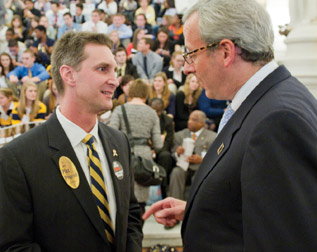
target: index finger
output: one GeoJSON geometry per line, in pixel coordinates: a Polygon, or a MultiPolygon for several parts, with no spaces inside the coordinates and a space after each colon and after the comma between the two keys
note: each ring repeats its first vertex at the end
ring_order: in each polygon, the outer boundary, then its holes
{"type": "Polygon", "coordinates": [[[151,215],[160,210],[163,209],[163,200],[159,201],[150,206],[150,208],[145,212],[143,216],[142,215],[143,220],[145,220],[151,216],[151,215]]]}

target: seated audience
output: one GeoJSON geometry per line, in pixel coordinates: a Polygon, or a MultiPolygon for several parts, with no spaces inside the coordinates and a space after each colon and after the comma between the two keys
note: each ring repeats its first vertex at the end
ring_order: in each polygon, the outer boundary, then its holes
{"type": "Polygon", "coordinates": [[[73,21],[78,24],[82,24],[85,23],[86,19],[85,21],[85,16],[83,15],[83,11],[84,7],[82,3],[76,3],[75,16],[73,17],[73,21]]]}
{"type": "Polygon", "coordinates": [[[102,33],[106,34],[107,32],[108,25],[105,22],[101,21],[100,12],[100,10],[96,9],[92,11],[92,13],[91,20],[87,21],[83,24],[82,25],[82,31],[88,31],[102,33]]]}
{"type": "Polygon", "coordinates": [[[35,29],[39,24],[39,17],[35,16],[30,20],[30,27],[29,27],[24,31],[23,35],[24,39],[24,43],[26,47],[27,48],[28,48],[33,45],[33,44],[36,40],[35,29]]]}
{"type": "Polygon", "coordinates": [[[116,1],[112,0],[101,0],[97,5],[97,7],[95,8],[103,10],[107,15],[111,16],[116,14],[118,10],[118,6],[116,1]]]}
{"type": "MultiPolygon", "coordinates": [[[[129,92],[130,101],[123,105],[116,107],[111,117],[110,126],[127,133],[127,129],[122,114],[121,106],[125,107],[132,135],[135,144],[134,149],[134,153],[139,156],[143,157],[147,159],[152,159],[152,151],[148,141],[151,140],[154,149],[161,149],[163,145],[160,133],[159,119],[154,110],[144,103],[148,97],[148,85],[142,80],[137,78],[130,87],[129,92]]],[[[141,217],[145,210],[145,203],[149,198],[149,187],[142,186],[135,182],[135,194],[141,208],[141,217]]]]}
{"type": "Polygon", "coordinates": [[[185,62],[181,51],[176,51],[172,54],[172,58],[169,66],[163,69],[167,76],[170,90],[174,93],[176,94],[177,89],[184,85],[186,77],[183,70],[184,62],[185,62]]]}
{"type": "Polygon", "coordinates": [[[20,98],[18,102],[14,108],[12,112],[12,125],[22,123],[26,123],[44,120],[45,118],[47,109],[44,103],[40,102],[38,98],[37,86],[36,84],[31,82],[27,82],[22,85],[21,91],[20,98]]]}
{"type": "Polygon", "coordinates": [[[48,37],[49,38],[53,40],[57,39],[56,38],[56,31],[53,26],[49,24],[48,18],[44,15],[43,14],[40,18],[39,23],[39,25],[41,25],[45,27],[46,29],[46,33],[48,37]]]}
{"type": "Polygon", "coordinates": [[[145,14],[147,22],[151,25],[154,26],[156,25],[156,16],[155,11],[153,7],[149,5],[149,0],[139,0],[138,2],[140,7],[136,10],[135,15],[136,16],[141,13],[145,14]]]}
{"type": "Polygon", "coordinates": [[[112,24],[108,26],[107,33],[108,35],[111,31],[116,30],[119,32],[119,37],[121,41],[121,43],[125,46],[127,46],[131,39],[133,35],[132,29],[123,22],[125,22],[125,18],[122,14],[118,13],[112,17],[112,24]]]}
{"type": "Polygon", "coordinates": [[[214,131],[217,132],[219,124],[225,109],[227,108],[228,104],[229,103],[225,100],[220,100],[210,99],[206,96],[205,91],[206,90],[203,90],[199,98],[198,103],[198,109],[204,112],[208,118],[207,122],[208,126],[209,129],[214,131]]]}
{"type": "Polygon", "coordinates": [[[116,106],[124,104],[131,100],[131,98],[129,98],[129,89],[131,85],[134,81],[135,80],[133,76],[131,75],[126,75],[122,77],[120,84],[120,90],[122,90],[122,92],[118,97],[117,99],[113,99],[113,107],[112,109],[113,111],[116,106]]]}
{"type": "Polygon", "coordinates": [[[130,60],[138,51],[137,48],[138,43],[141,38],[144,38],[146,33],[144,29],[136,29],[134,32],[132,42],[129,43],[126,48],[127,51],[127,55],[130,60]]]}
{"type": "Polygon", "coordinates": [[[166,179],[162,182],[161,186],[162,198],[167,197],[167,186],[169,182],[169,176],[172,170],[174,163],[171,153],[172,148],[174,140],[174,126],[172,118],[168,116],[164,110],[164,103],[162,99],[158,98],[153,98],[150,102],[150,106],[155,110],[160,120],[161,136],[164,144],[162,148],[156,151],[155,156],[156,156],[155,161],[159,164],[165,168],[167,174],[166,179]]]}
{"type": "Polygon", "coordinates": [[[181,167],[176,164],[171,173],[170,178],[169,192],[168,195],[175,198],[185,200],[185,188],[187,179],[193,179],[193,177],[209,147],[212,144],[216,137],[216,133],[212,131],[205,129],[206,116],[203,111],[195,110],[190,115],[188,122],[188,128],[184,129],[181,131],[175,133],[175,141],[173,146],[172,151],[176,160],[176,162],[185,151],[183,144],[183,140],[186,138],[190,138],[194,140],[194,147],[193,154],[189,156],[185,157],[185,159],[189,164],[187,171],[185,167],[181,167]]]}
{"type": "Polygon", "coordinates": [[[158,15],[159,17],[163,17],[164,15],[171,16],[171,17],[175,15],[176,13],[177,15],[177,11],[175,7],[175,1],[173,0],[164,0],[163,4],[164,8],[160,11],[158,15]]]}
{"type": "Polygon", "coordinates": [[[46,12],[46,15],[48,19],[49,23],[49,25],[53,26],[56,30],[57,29],[63,24],[63,14],[64,14],[63,10],[60,9],[60,5],[58,1],[52,1],[51,4],[51,9],[46,12]]]}
{"type": "Polygon", "coordinates": [[[6,51],[11,57],[13,61],[13,65],[15,66],[19,66],[23,65],[22,60],[22,55],[23,53],[26,49],[25,45],[21,42],[18,41],[14,39],[10,39],[8,42],[8,48],[6,51]]]}
{"type": "Polygon", "coordinates": [[[0,88],[0,127],[4,127],[11,126],[12,124],[12,111],[13,109],[16,105],[17,99],[13,94],[12,90],[8,88],[0,88]]]}
{"type": "Polygon", "coordinates": [[[18,66],[13,70],[7,74],[7,78],[13,83],[19,83],[19,84],[27,82],[33,82],[38,84],[39,98],[42,99],[44,93],[47,87],[47,85],[46,80],[50,78],[49,74],[46,70],[44,66],[38,63],[35,63],[35,56],[32,50],[28,49],[27,50],[23,52],[22,58],[23,64],[22,66],[18,66]]]}
{"type": "Polygon", "coordinates": [[[36,2],[35,0],[34,8],[39,10],[43,16],[48,10],[50,10],[51,7],[51,3],[47,0],[37,0],[36,2]]]}
{"type": "Polygon", "coordinates": [[[170,36],[173,40],[179,40],[181,35],[183,34],[183,28],[182,19],[182,15],[180,14],[176,14],[172,17],[171,21],[171,25],[169,26],[170,36]]]}
{"type": "Polygon", "coordinates": [[[169,65],[170,61],[171,54],[173,50],[173,43],[170,39],[169,41],[169,33],[168,29],[164,28],[160,28],[158,32],[156,40],[154,42],[153,51],[159,55],[163,58],[163,66],[164,68],[169,65]]]}
{"type": "Polygon", "coordinates": [[[9,54],[5,52],[4,52],[0,54],[0,87],[6,87],[10,88],[15,96],[17,95],[17,86],[15,83],[11,83],[7,77],[6,77],[8,73],[14,69],[13,61],[9,54]]]}
{"type": "Polygon", "coordinates": [[[64,23],[65,24],[60,27],[59,27],[58,31],[57,38],[60,39],[62,35],[69,31],[75,31],[73,32],[80,31],[81,29],[81,25],[74,22],[73,23],[73,18],[70,12],[66,12],[63,16],[64,23]]]}
{"type": "Polygon", "coordinates": [[[29,27],[30,25],[30,21],[35,17],[39,19],[40,15],[41,17],[41,12],[37,9],[34,8],[34,4],[33,0],[25,0],[25,9],[23,11],[23,23],[25,27],[29,27]]]}
{"type": "Polygon", "coordinates": [[[120,0],[119,7],[120,12],[124,15],[125,15],[129,24],[133,23],[134,19],[134,14],[137,8],[137,2],[134,0],[120,0]]]}
{"type": "Polygon", "coordinates": [[[132,58],[132,62],[137,68],[138,75],[149,83],[154,77],[155,74],[162,71],[163,62],[161,57],[155,53],[151,50],[152,40],[148,38],[141,38],[138,43],[137,47],[138,51],[132,58]]]}
{"type": "Polygon", "coordinates": [[[47,67],[50,63],[50,57],[52,53],[55,40],[48,38],[46,33],[46,29],[43,25],[38,25],[35,29],[35,35],[37,39],[30,48],[37,56],[38,62],[42,64],[43,66],[47,67]]]}
{"type": "Polygon", "coordinates": [[[11,82],[17,83],[17,82],[21,81],[22,83],[27,82],[33,82],[37,83],[46,80],[50,77],[44,66],[38,63],[35,63],[35,57],[34,52],[29,49],[28,49],[23,52],[22,58],[23,64],[23,65],[17,67],[13,70],[7,74],[7,76],[11,82]]]}
{"type": "MultiPolygon", "coordinates": [[[[138,74],[136,68],[131,62],[127,60],[127,54],[125,49],[121,47],[119,47],[115,52],[114,54],[117,65],[117,77],[120,84],[123,83],[122,82],[122,78],[127,75],[131,75],[136,79],[138,78],[138,74]]],[[[117,88],[114,95],[114,98],[118,98],[123,92],[120,85],[117,88]]]]}
{"type": "Polygon", "coordinates": [[[133,23],[132,28],[134,33],[136,29],[144,29],[146,34],[149,35],[151,35],[150,38],[153,38],[153,32],[152,27],[147,21],[146,17],[144,13],[141,13],[135,16],[134,25],[133,23]]]}
{"type": "Polygon", "coordinates": [[[20,16],[18,15],[14,15],[11,21],[11,27],[14,31],[14,39],[15,39],[19,41],[24,42],[23,33],[25,29],[22,23],[22,20],[20,16]]]}
{"type": "Polygon", "coordinates": [[[45,105],[47,109],[46,115],[45,119],[48,119],[51,114],[52,114],[59,103],[59,97],[56,86],[55,85],[52,79],[50,79],[49,82],[49,90],[48,95],[45,96],[43,100],[43,102],[45,105]]]}
{"type": "Polygon", "coordinates": [[[179,90],[176,95],[176,100],[175,105],[176,111],[174,119],[175,123],[175,131],[179,131],[184,129],[187,128],[187,124],[189,116],[191,112],[198,109],[198,100],[201,94],[202,90],[198,81],[195,75],[193,74],[189,74],[186,79],[185,83],[183,87],[183,90],[179,90]]]}
{"type": "Polygon", "coordinates": [[[160,72],[154,75],[153,83],[150,89],[150,94],[149,101],[156,97],[162,99],[164,103],[164,109],[169,116],[173,118],[175,115],[175,95],[169,90],[167,80],[166,74],[164,72],[160,72]]]}
{"type": "Polygon", "coordinates": [[[112,49],[111,50],[113,54],[119,47],[124,47],[121,43],[119,36],[119,32],[116,30],[112,30],[114,31],[111,31],[108,35],[112,41],[113,43],[112,49]]]}

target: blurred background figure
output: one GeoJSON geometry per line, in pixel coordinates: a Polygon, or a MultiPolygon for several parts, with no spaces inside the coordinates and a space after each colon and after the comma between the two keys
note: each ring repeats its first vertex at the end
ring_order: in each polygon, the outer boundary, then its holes
{"type": "Polygon", "coordinates": [[[43,102],[47,108],[46,115],[45,119],[48,119],[49,117],[54,111],[59,103],[59,97],[56,86],[52,79],[49,80],[49,85],[48,94],[44,97],[43,102]]]}
{"type": "Polygon", "coordinates": [[[176,97],[175,107],[176,109],[174,121],[175,121],[175,131],[179,131],[184,129],[187,128],[188,121],[190,113],[193,111],[198,109],[198,100],[201,94],[202,90],[198,81],[195,75],[193,74],[189,74],[186,79],[184,86],[177,92],[176,97]]]}
{"type": "MultiPolygon", "coordinates": [[[[139,156],[143,157],[147,159],[152,159],[152,152],[151,147],[157,150],[163,148],[163,143],[161,138],[159,118],[154,110],[145,103],[148,97],[148,86],[143,80],[137,79],[130,85],[129,93],[130,101],[123,105],[116,107],[111,117],[110,126],[127,133],[127,131],[122,114],[121,106],[125,106],[126,111],[132,135],[135,144],[134,149],[134,153],[139,156]],[[150,146],[149,139],[153,145],[150,146]]],[[[137,199],[140,204],[142,214],[145,210],[145,203],[149,198],[149,187],[142,186],[135,182],[135,194],[137,199]]]]}
{"type": "Polygon", "coordinates": [[[38,95],[37,86],[36,84],[31,82],[27,82],[22,85],[21,91],[20,98],[18,102],[14,108],[12,112],[12,124],[26,123],[45,120],[46,112],[47,110],[46,105],[39,101],[38,95]]]}
{"type": "Polygon", "coordinates": [[[14,107],[15,107],[17,102],[17,98],[14,95],[11,89],[7,88],[0,88],[0,127],[12,126],[12,111],[14,107]]]}
{"type": "Polygon", "coordinates": [[[171,61],[169,66],[164,68],[163,71],[165,72],[168,79],[168,83],[170,89],[175,95],[177,91],[185,82],[186,76],[184,73],[183,69],[184,63],[184,59],[181,51],[174,51],[172,55],[171,61]]]}
{"type": "Polygon", "coordinates": [[[164,106],[164,111],[172,118],[174,118],[175,114],[175,95],[169,90],[168,85],[166,74],[162,72],[160,72],[154,75],[153,83],[150,89],[150,95],[149,99],[150,101],[154,98],[159,98],[163,100],[164,106]]]}
{"type": "Polygon", "coordinates": [[[160,125],[161,135],[163,143],[163,147],[157,151],[153,150],[155,154],[155,161],[159,164],[165,168],[167,176],[162,182],[161,186],[162,198],[167,197],[167,189],[169,182],[169,177],[173,167],[174,161],[171,154],[171,150],[173,145],[174,139],[174,126],[173,119],[167,115],[164,109],[164,103],[162,99],[158,98],[153,98],[150,102],[150,106],[155,110],[158,116],[160,121],[160,125]]]}

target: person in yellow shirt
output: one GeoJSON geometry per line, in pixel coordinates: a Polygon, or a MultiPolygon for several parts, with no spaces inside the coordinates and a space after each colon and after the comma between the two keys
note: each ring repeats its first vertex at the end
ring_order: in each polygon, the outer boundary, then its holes
{"type": "Polygon", "coordinates": [[[45,119],[46,111],[47,109],[45,104],[39,101],[38,94],[37,86],[35,83],[29,82],[28,83],[24,83],[21,89],[21,93],[19,101],[12,111],[12,125],[20,123],[27,123],[36,121],[40,121],[45,119]]]}
{"type": "Polygon", "coordinates": [[[11,89],[7,88],[0,88],[0,126],[3,127],[10,126],[12,122],[12,111],[15,106],[16,106],[17,102],[17,98],[13,95],[13,91],[11,89]]]}

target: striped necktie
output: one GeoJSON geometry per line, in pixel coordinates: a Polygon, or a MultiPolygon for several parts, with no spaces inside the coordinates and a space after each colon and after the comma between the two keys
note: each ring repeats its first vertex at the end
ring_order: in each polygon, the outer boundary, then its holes
{"type": "Polygon", "coordinates": [[[96,201],[98,210],[104,225],[107,238],[112,245],[114,240],[114,235],[113,226],[110,215],[110,210],[109,203],[105,186],[103,174],[99,157],[95,147],[94,138],[91,134],[87,134],[87,136],[81,141],[87,145],[87,158],[91,179],[91,186],[94,197],[96,201]]]}

